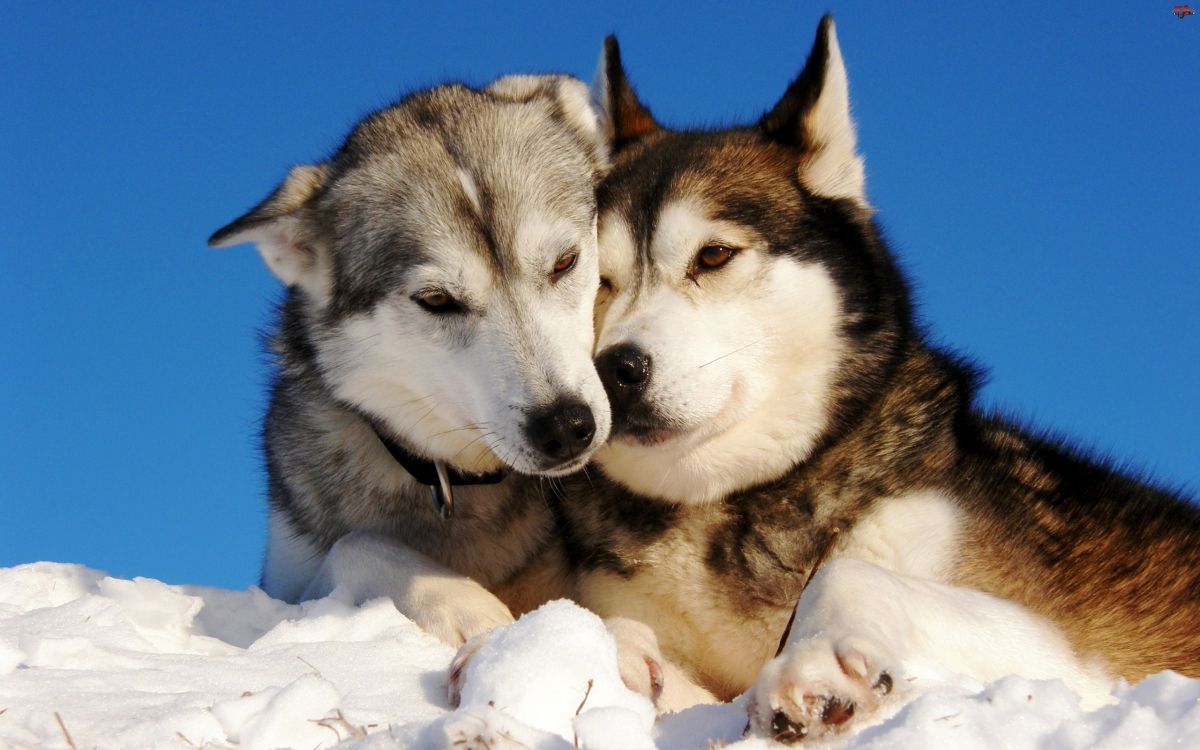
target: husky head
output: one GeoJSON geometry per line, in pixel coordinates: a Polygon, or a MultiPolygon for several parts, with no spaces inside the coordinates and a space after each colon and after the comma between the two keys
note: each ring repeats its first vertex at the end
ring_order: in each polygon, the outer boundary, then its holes
{"type": "Polygon", "coordinates": [[[629,85],[614,38],[607,41],[593,96],[604,104],[606,125],[616,152],[613,169],[599,188],[602,291],[597,304],[597,364],[613,407],[613,436],[596,457],[604,472],[640,494],[680,502],[706,502],[776,478],[813,454],[873,398],[894,361],[908,318],[903,283],[872,222],[849,104],[846,74],[831,18],[824,18],[807,64],[779,102],[754,125],[722,131],[669,131],[660,126],[629,85]]]}
{"type": "Polygon", "coordinates": [[[481,91],[453,84],[414,94],[361,120],[329,161],[295,168],[265,201],[211,236],[214,247],[253,241],[272,272],[287,286],[281,340],[299,341],[300,365],[283,356],[284,378],[294,365],[315,373],[327,396],[373,420],[418,454],[476,474],[508,466],[520,472],[555,475],[579,468],[607,437],[611,415],[592,361],[593,306],[598,280],[594,186],[607,162],[607,146],[584,84],[564,76],[511,76],[481,91]]]}

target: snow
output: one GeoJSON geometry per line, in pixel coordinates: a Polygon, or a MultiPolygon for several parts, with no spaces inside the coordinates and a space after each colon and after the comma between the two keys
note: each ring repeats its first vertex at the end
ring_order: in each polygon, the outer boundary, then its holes
{"type": "MultiPolygon", "coordinates": [[[[356,607],[334,597],[298,605],[282,604],[254,588],[242,592],[167,584],[149,579],[119,580],[79,565],[38,563],[0,570],[0,748],[283,747],[312,748],[495,748],[625,750],[724,747],[751,750],[773,746],[762,738],[741,739],[746,716],[740,703],[698,707],[654,721],[650,703],[621,684],[613,642],[597,618],[567,602],[553,602],[497,633],[470,662],[461,708],[451,712],[445,699],[445,678],[454,650],[422,632],[384,599],[356,607]]],[[[1116,692],[1113,703],[1090,713],[1080,710],[1077,696],[1059,682],[1033,682],[1012,676],[982,687],[960,678],[923,686],[918,697],[891,717],[831,746],[899,750],[934,747],[1150,750],[1200,747],[1200,682],[1164,672],[1116,692]]]]}

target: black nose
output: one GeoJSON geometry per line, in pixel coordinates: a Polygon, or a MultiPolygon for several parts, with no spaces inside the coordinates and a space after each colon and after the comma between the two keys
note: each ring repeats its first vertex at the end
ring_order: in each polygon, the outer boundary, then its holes
{"type": "Polygon", "coordinates": [[[622,344],[611,347],[603,351],[595,360],[598,373],[611,402],[618,408],[628,406],[638,401],[651,375],[651,357],[635,346],[622,344]]]}
{"type": "Polygon", "coordinates": [[[560,399],[541,412],[531,415],[525,425],[525,432],[532,444],[547,457],[560,461],[577,456],[590,446],[595,435],[595,421],[590,408],[581,401],[560,399]]]}

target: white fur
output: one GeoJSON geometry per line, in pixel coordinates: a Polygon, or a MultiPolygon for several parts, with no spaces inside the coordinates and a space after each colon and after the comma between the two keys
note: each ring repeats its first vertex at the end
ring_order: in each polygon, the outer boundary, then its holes
{"type": "Polygon", "coordinates": [[[610,143],[615,139],[615,130],[612,118],[608,110],[608,106],[610,99],[610,83],[608,79],[608,60],[607,51],[602,49],[588,92],[592,109],[598,114],[600,127],[606,141],[610,143]]]}
{"type": "Polygon", "coordinates": [[[400,612],[418,624],[422,629],[455,647],[498,626],[512,622],[513,618],[507,606],[475,580],[444,567],[388,536],[366,532],[354,532],[340,539],[325,556],[303,595],[302,599],[314,599],[332,595],[344,597],[357,604],[380,597],[390,598],[400,612]]]}
{"type": "Polygon", "coordinates": [[[483,211],[478,189],[474,179],[465,169],[459,167],[456,171],[460,184],[472,207],[478,216],[482,216],[483,211]]]}
{"type": "Polygon", "coordinates": [[[243,243],[254,243],[268,268],[285,286],[302,288],[320,305],[328,304],[331,292],[331,272],[326,254],[305,243],[300,235],[301,219],[288,215],[229,236],[216,246],[224,248],[243,243]]]}
{"type": "MultiPolygon", "coordinates": [[[[663,208],[652,243],[657,282],[636,290],[618,286],[601,320],[597,351],[618,344],[635,344],[652,357],[652,372],[646,396],[658,411],[680,426],[666,441],[649,446],[625,437],[614,439],[596,455],[605,472],[640,494],[681,502],[710,502],[743,487],[774,478],[807,456],[828,422],[827,392],[842,350],[837,333],[841,307],[834,282],[823,267],[767,254],[765,242],[743,227],[709,218],[703,208],[691,202],[678,202],[663,208]],[[720,273],[698,276],[698,282],[685,277],[696,251],[715,240],[743,249],[720,273]]],[[[601,229],[607,255],[623,257],[632,254],[633,241],[625,226],[607,219],[601,229]]],[[[606,258],[606,267],[619,265],[606,258]]]]}
{"type": "Polygon", "coordinates": [[[587,134],[599,142],[607,143],[608,138],[603,137],[599,114],[600,109],[593,104],[588,86],[579,80],[564,77],[558,84],[558,97],[565,116],[579,130],[587,134]]]}
{"type": "Polygon", "coordinates": [[[608,214],[603,223],[598,223],[599,271],[602,279],[609,282],[608,287],[601,286],[598,291],[593,310],[595,330],[597,334],[594,347],[597,354],[601,343],[602,323],[619,291],[627,288],[630,284],[636,251],[633,242],[632,234],[627,224],[614,214],[608,214]]]}
{"type": "Polygon", "coordinates": [[[804,125],[809,134],[813,150],[801,166],[800,175],[806,186],[816,194],[837,198],[847,198],[866,203],[864,163],[856,148],[856,130],[851,116],[847,74],[834,27],[831,21],[828,40],[829,50],[824,83],[820,95],[805,119],[804,125]]]}
{"type": "Polygon", "coordinates": [[[283,514],[273,510],[268,515],[268,543],[263,565],[261,584],[263,589],[273,597],[287,601],[297,601],[321,563],[322,553],[304,536],[297,533],[283,514]]]}
{"type": "Polygon", "coordinates": [[[524,99],[533,96],[543,85],[545,81],[545,76],[524,74],[512,74],[501,77],[488,85],[487,90],[496,94],[517,99],[524,99]]]}
{"type": "Polygon", "coordinates": [[[937,581],[948,581],[958,557],[962,515],[957,505],[941,491],[930,490],[879,501],[877,508],[857,522],[841,544],[838,555],[873,563],[891,571],[905,575],[937,581]]]}
{"type": "Polygon", "coordinates": [[[324,165],[300,165],[291,169],[286,179],[270,199],[272,210],[268,218],[227,236],[212,246],[224,248],[243,243],[255,243],[264,261],[273,274],[287,286],[303,289],[319,305],[327,305],[331,291],[331,271],[328,255],[321,248],[307,242],[303,235],[303,219],[297,214],[323,184],[328,170],[324,165]]]}
{"type": "Polygon", "coordinates": [[[626,222],[614,213],[605,214],[602,221],[598,223],[598,245],[600,249],[599,268],[601,275],[611,281],[615,291],[625,289],[631,283],[636,251],[631,230],[626,222]]]}

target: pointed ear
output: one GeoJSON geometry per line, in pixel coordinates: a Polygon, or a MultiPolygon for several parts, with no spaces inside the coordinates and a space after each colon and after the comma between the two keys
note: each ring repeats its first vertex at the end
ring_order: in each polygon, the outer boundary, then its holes
{"type": "Polygon", "coordinates": [[[803,71],[788,88],[783,97],[758,125],[769,139],[803,151],[799,169],[801,181],[811,192],[825,197],[853,199],[866,204],[864,168],[863,161],[857,152],[855,127],[850,112],[847,77],[832,16],[826,15],[820,23],[812,50],[803,71]]]}
{"type": "Polygon", "coordinates": [[[629,145],[661,129],[648,108],[639,101],[622,65],[618,43],[614,34],[606,38],[591,91],[592,99],[597,109],[603,113],[603,120],[614,154],[629,145]]]}
{"type": "Polygon", "coordinates": [[[322,165],[294,167],[280,186],[250,211],[215,232],[207,242],[212,247],[227,247],[243,243],[255,243],[267,266],[286,286],[303,288],[321,302],[327,301],[330,279],[326,254],[317,238],[308,229],[306,211],[310,201],[325,184],[328,177],[328,166],[322,165]]]}

